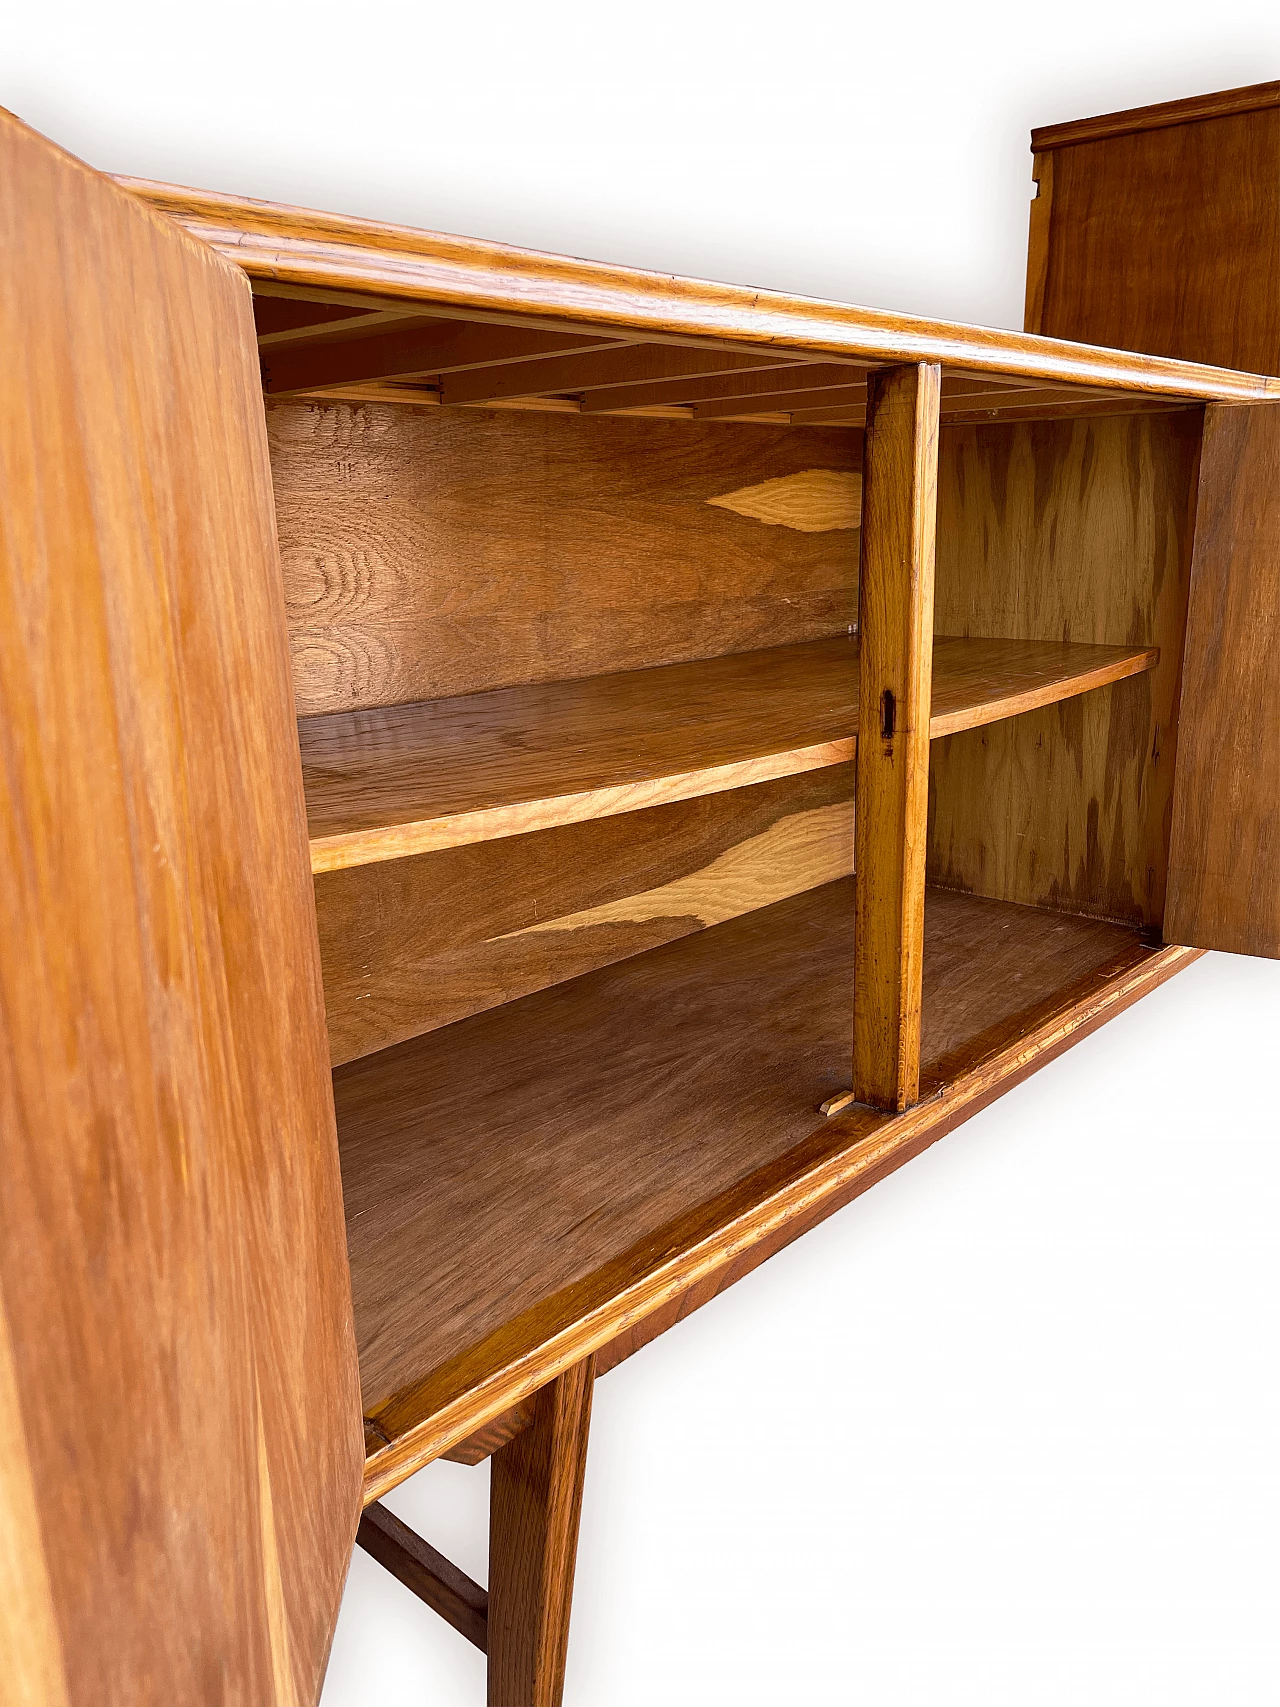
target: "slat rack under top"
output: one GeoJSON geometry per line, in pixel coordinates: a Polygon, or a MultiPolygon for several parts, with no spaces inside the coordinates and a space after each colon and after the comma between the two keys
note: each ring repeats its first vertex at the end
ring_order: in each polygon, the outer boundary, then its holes
{"type": "MultiPolygon", "coordinates": [[[[858,725],[858,639],[838,638],[571,681],[528,685],[427,702],[304,718],[299,723],[314,872],[321,872],[616,814],[849,761],[854,755],[858,725]]],[[[931,736],[936,738],[1070,697],[1150,668],[1159,656],[1155,648],[939,637],[934,646],[931,736]]]]}
{"type": "Polygon", "coordinates": [[[253,280],[267,395],[464,407],[520,407],[800,424],[862,425],[868,371],[902,362],[937,362],[943,367],[942,419],[956,424],[1163,409],[1219,400],[1245,402],[1280,397],[1280,380],[1156,357],[733,285],[678,277],[137,179],[117,180],[242,267],[253,280]]]}

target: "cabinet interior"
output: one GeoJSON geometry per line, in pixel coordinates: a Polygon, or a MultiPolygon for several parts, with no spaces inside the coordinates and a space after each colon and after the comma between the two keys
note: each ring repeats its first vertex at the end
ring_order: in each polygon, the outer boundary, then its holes
{"type": "MultiPolygon", "coordinates": [[[[502,361],[509,328],[460,325],[453,355],[486,338],[491,364],[429,379],[342,383],[373,364],[348,346],[404,334],[375,315],[360,337],[312,347],[307,335],[326,305],[259,298],[271,457],[308,812],[367,1426],[375,1450],[612,1289],[658,1245],[722,1228],[738,1195],[820,1153],[833,1128],[819,1107],[850,1085],[859,538],[865,373],[802,367],[776,374],[658,345],[631,345],[629,383],[575,391],[582,349],[502,361]]],[[[939,451],[921,1073],[922,1101],[1141,960],[1160,937],[1201,410],[946,374],[939,451]]]]}

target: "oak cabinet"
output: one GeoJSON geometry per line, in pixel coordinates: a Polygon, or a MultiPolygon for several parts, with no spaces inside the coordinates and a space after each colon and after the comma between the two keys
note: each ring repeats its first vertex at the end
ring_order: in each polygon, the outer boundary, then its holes
{"type": "Polygon", "coordinates": [[[707,284],[97,174],[6,118],[0,294],[6,339],[0,665],[4,759],[0,1497],[17,1564],[2,1615],[7,1670],[34,1701],[314,1701],[357,1525],[361,1543],[488,1654],[491,1704],[554,1703],[561,1687],[593,1379],[1211,946],[1280,954],[1275,695],[1256,717],[1232,695],[1269,683],[1277,606],[1273,516],[1280,379],[707,284]],[[481,1589],[380,1507],[377,1498],[431,1459],[494,1456],[490,1585],[481,1589]]]}

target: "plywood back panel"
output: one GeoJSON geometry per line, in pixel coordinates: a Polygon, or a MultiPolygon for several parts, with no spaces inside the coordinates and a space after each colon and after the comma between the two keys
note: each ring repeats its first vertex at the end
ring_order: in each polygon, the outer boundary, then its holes
{"type": "Polygon", "coordinates": [[[852,765],[842,766],[612,818],[323,874],[316,887],[331,1053],[336,1065],[849,874],[853,855],[852,765]]]}
{"type": "Polygon", "coordinates": [[[1179,689],[1201,414],[1188,411],[1157,415],[944,429],[940,472],[935,622],[939,633],[1160,646],[1160,662],[1145,674],[1050,707],[932,744],[929,880],[948,887],[1152,927],[1163,920],[1179,689]]]}
{"type": "Polygon", "coordinates": [[[532,681],[572,678],[839,634],[855,621],[858,534],[841,515],[820,530],[741,514],[712,500],[813,469],[851,472],[860,464],[860,434],[848,430],[619,419],[532,412],[293,402],[269,405],[268,423],[299,714],[400,703],[532,681]]]}

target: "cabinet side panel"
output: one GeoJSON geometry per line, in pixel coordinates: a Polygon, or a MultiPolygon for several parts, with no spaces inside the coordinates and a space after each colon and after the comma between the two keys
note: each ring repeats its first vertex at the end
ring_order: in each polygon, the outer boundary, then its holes
{"type": "Polygon", "coordinates": [[[1280,405],[1207,408],[1199,488],[1170,858],[1169,941],[1192,946],[1280,958],[1280,405]]]}
{"type": "Polygon", "coordinates": [[[1052,150],[1050,229],[1038,331],[1075,341],[1177,357],[1253,372],[1280,372],[1280,110],[1273,108],[1076,144],[1052,150]]]}
{"type": "Polygon", "coordinates": [[[752,489],[817,468],[854,472],[860,465],[861,435],[848,430],[619,419],[521,411],[371,405],[276,403],[267,408],[299,715],[399,703],[523,683],[580,677],[842,634],[856,621],[857,528],[799,515],[783,502],[765,506],[774,522],[713,501],[729,497],[750,511],[752,489]]]}
{"type": "Polygon", "coordinates": [[[935,627],[940,634],[1160,646],[1154,670],[1056,705],[932,743],[929,881],[982,895],[1158,928],[1163,921],[1178,701],[1201,415],[1184,413],[946,429],[942,433],[935,627]]]}
{"type": "Polygon", "coordinates": [[[842,766],[612,818],[320,875],[316,892],[332,1061],[344,1062],[850,874],[853,868],[853,766],[842,766]]]}
{"type": "Polygon", "coordinates": [[[0,1302],[10,1373],[4,1448],[27,1459],[0,1472],[1,1523],[12,1523],[24,1481],[37,1501],[41,1542],[17,1559],[30,1600],[51,1608],[67,1703],[173,1707],[178,1703],[307,1704],[318,1696],[358,1516],[363,1453],[344,1225],[300,770],[249,293],[243,275],[161,216],[0,114],[0,773],[0,1302]]]}

